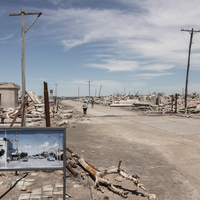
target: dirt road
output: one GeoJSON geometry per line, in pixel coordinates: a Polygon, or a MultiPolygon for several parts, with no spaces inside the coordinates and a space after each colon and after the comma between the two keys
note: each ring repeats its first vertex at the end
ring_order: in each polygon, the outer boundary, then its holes
{"type": "MultiPolygon", "coordinates": [[[[141,181],[147,189],[149,193],[155,193],[158,200],[196,200],[200,199],[200,175],[200,123],[200,119],[188,118],[173,116],[159,115],[145,116],[140,113],[120,108],[112,108],[100,105],[94,105],[94,109],[89,105],[87,116],[82,118],[80,116],[82,112],[82,103],[78,102],[65,100],[61,102],[68,107],[73,109],[75,113],[67,132],[67,145],[77,153],[85,158],[91,163],[100,169],[112,167],[117,167],[119,161],[122,160],[122,168],[128,173],[132,174],[136,173],[141,176],[141,181]]],[[[126,181],[124,181],[120,184],[122,188],[129,190],[129,195],[128,199],[142,199],[140,192],[136,187],[126,181]]],[[[108,191],[110,199],[124,199],[108,191]]],[[[95,200],[101,197],[100,191],[93,194],[95,200]]]]}

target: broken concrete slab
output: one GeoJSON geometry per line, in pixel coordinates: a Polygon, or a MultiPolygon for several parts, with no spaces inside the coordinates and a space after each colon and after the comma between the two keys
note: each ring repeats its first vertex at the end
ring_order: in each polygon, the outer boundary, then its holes
{"type": "Polygon", "coordinates": [[[41,118],[42,117],[41,113],[36,113],[38,114],[26,114],[26,117],[29,118],[41,118]]]}
{"type": "Polygon", "coordinates": [[[62,111],[58,111],[61,113],[73,113],[73,110],[60,110],[62,111]]]}
{"type": "Polygon", "coordinates": [[[33,91],[30,91],[26,90],[26,92],[33,102],[36,103],[40,104],[41,102],[38,97],[37,97],[33,91]]]}
{"type": "MultiPolygon", "coordinates": [[[[5,128],[3,127],[9,127],[11,125],[9,124],[0,124],[0,128],[1,127],[5,128]]],[[[12,128],[13,127],[21,127],[21,124],[13,124],[12,128]]]]}
{"type": "Polygon", "coordinates": [[[132,104],[110,104],[110,107],[132,107],[134,105],[132,104]]]}
{"type": "Polygon", "coordinates": [[[69,124],[69,120],[64,120],[55,124],[58,126],[68,125],[69,124]]]}
{"type": "Polygon", "coordinates": [[[39,122],[44,120],[41,118],[31,118],[30,122],[39,122]]]}
{"type": "MultiPolygon", "coordinates": [[[[4,124],[11,124],[13,120],[14,119],[9,118],[8,119],[4,119],[4,124]]],[[[17,118],[15,121],[15,123],[21,123],[21,118],[17,118]]],[[[30,119],[26,119],[26,122],[29,123],[32,121],[30,119]]]]}
{"type": "Polygon", "coordinates": [[[61,114],[58,116],[62,119],[68,119],[72,118],[72,114],[61,114]]]}
{"type": "Polygon", "coordinates": [[[31,123],[27,123],[26,126],[29,127],[39,127],[40,125],[40,123],[34,122],[36,123],[33,122],[31,123]]]}

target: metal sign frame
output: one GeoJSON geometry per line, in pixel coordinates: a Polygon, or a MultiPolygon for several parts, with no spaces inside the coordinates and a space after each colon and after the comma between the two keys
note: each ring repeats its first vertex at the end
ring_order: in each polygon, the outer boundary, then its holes
{"type": "MultiPolygon", "coordinates": [[[[63,170],[63,200],[67,199],[66,198],[66,128],[58,127],[52,128],[54,127],[34,127],[36,128],[29,127],[31,128],[23,127],[9,127],[5,128],[0,128],[0,131],[7,131],[9,134],[9,131],[14,131],[18,132],[23,131],[33,131],[29,134],[36,134],[33,132],[44,131],[44,135],[46,131],[61,131],[63,134],[63,166],[59,167],[37,167],[17,168],[11,168],[13,169],[7,168],[0,168],[0,171],[28,171],[43,170],[41,171],[48,170],[63,170]]],[[[23,134],[22,132],[21,134],[23,134]]]]}

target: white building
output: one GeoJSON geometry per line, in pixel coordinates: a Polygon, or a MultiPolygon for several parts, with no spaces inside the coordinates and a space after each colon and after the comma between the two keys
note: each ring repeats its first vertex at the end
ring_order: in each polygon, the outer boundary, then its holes
{"type": "Polygon", "coordinates": [[[5,152],[4,155],[0,157],[0,161],[1,163],[6,161],[8,157],[11,157],[11,153],[14,151],[13,147],[13,143],[9,140],[7,138],[7,142],[4,138],[0,138],[0,151],[2,148],[5,152]]]}

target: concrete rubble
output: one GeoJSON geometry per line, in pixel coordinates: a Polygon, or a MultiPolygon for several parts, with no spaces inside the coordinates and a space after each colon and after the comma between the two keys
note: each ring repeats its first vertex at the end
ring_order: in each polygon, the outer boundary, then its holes
{"type": "MultiPolygon", "coordinates": [[[[113,95],[97,97],[94,97],[94,103],[112,107],[131,107],[132,110],[141,111],[146,114],[151,113],[157,113],[161,114],[170,113],[175,113],[184,114],[185,112],[185,96],[183,95],[178,94],[172,95],[166,95],[163,93],[152,93],[154,94],[142,95],[113,95]],[[176,96],[177,98],[177,108],[176,105],[176,96]]],[[[187,102],[187,108],[188,114],[193,114],[197,115],[200,114],[200,96],[195,93],[194,94],[188,95],[187,102]]],[[[88,98],[82,98],[81,100],[83,101],[88,98]]],[[[91,100],[93,98],[90,98],[90,102],[91,100]]]]}
{"type": "MultiPolygon", "coordinates": [[[[28,98],[26,105],[26,126],[29,127],[36,127],[43,126],[43,125],[45,118],[45,108],[44,99],[43,97],[39,97],[33,92],[35,91],[30,91],[26,90],[26,94],[28,98]]],[[[69,123],[67,119],[73,118],[72,117],[73,110],[62,110],[62,105],[58,102],[60,101],[56,101],[56,105],[54,105],[54,100],[50,98],[49,102],[50,106],[49,105],[50,113],[50,118],[54,119],[53,123],[57,126],[61,126],[66,125],[66,127],[69,123]],[[53,105],[52,103],[53,100],[53,105]]],[[[19,105],[15,108],[8,108],[0,107],[0,127],[9,127],[12,122],[16,114],[19,110],[21,106],[22,102],[21,95],[21,91],[19,95],[19,101],[18,99],[19,105]]],[[[13,123],[13,127],[20,127],[21,125],[21,113],[20,113],[17,118],[14,124],[13,123]]]]}

